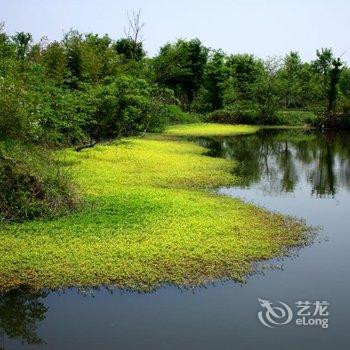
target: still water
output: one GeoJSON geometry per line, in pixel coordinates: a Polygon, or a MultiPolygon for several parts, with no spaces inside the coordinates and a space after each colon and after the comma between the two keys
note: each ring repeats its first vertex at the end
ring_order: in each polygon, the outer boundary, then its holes
{"type": "MultiPolygon", "coordinates": [[[[308,224],[323,227],[313,245],[301,249],[295,257],[277,261],[281,269],[264,271],[249,278],[246,284],[224,282],[200,288],[181,290],[175,287],[166,287],[149,294],[130,293],[103,289],[81,293],[74,289],[56,292],[33,295],[25,291],[0,295],[0,349],[190,349],[350,349],[350,284],[349,280],[350,220],[350,134],[309,132],[294,130],[264,130],[257,134],[231,138],[200,139],[196,141],[208,148],[208,155],[232,159],[232,172],[244,179],[239,186],[219,189],[220,193],[256,203],[269,209],[305,219],[308,224]],[[308,325],[298,326],[295,322],[298,301],[325,301],[330,304],[325,310],[329,324],[328,328],[308,325]],[[268,328],[258,321],[258,312],[262,310],[258,298],[276,303],[282,301],[292,309],[293,318],[289,323],[268,328]]],[[[276,318],[278,324],[284,320],[276,318]]]]}

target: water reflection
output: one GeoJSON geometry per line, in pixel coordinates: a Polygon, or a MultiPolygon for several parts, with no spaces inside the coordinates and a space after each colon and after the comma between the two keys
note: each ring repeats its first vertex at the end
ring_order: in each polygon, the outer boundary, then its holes
{"type": "Polygon", "coordinates": [[[311,186],[311,194],[319,196],[335,196],[338,188],[343,187],[350,191],[350,150],[349,145],[350,133],[322,133],[314,131],[290,130],[262,130],[261,132],[248,136],[220,138],[201,138],[198,143],[210,149],[208,155],[233,159],[238,163],[231,171],[242,179],[240,187],[248,187],[258,184],[266,193],[275,194],[293,192],[298,184],[305,181],[311,186]]]}
{"type": "Polygon", "coordinates": [[[5,336],[19,340],[23,343],[35,345],[45,344],[44,340],[37,335],[38,322],[45,320],[45,315],[48,309],[43,303],[41,299],[45,297],[46,293],[34,293],[25,289],[0,294],[0,349],[5,349],[5,336]]]}

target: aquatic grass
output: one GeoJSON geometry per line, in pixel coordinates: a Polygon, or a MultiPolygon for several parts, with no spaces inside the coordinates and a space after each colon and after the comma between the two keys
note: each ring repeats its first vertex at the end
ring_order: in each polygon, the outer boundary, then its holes
{"type": "Polygon", "coordinates": [[[259,126],[243,125],[217,124],[215,123],[193,123],[195,124],[181,125],[171,126],[167,128],[166,133],[167,135],[182,136],[196,137],[203,136],[232,136],[242,134],[253,133],[259,130],[259,126]]]}
{"type": "MultiPolygon", "coordinates": [[[[87,203],[82,211],[52,220],[38,220],[19,224],[3,225],[0,230],[0,289],[6,290],[25,285],[34,289],[82,286],[114,285],[137,290],[149,290],[168,283],[184,286],[200,284],[220,278],[242,281],[253,269],[254,262],[283,254],[287,248],[305,243],[307,227],[297,221],[267,211],[247,203],[214,193],[212,188],[234,184],[238,179],[230,173],[232,161],[204,156],[205,149],[191,142],[180,140],[169,140],[166,135],[152,138],[133,138],[85,150],[79,153],[69,150],[58,153],[57,158],[70,169],[87,203]]],[[[200,133],[201,125],[180,127],[183,134],[200,133]]],[[[232,127],[220,125],[221,133],[233,132],[232,127]]],[[[202,132],[209,132],[208,125],[202,125],[202,132]]],[[[236,132],[241,133],[244,129],[239,125],[236,132]]]]}

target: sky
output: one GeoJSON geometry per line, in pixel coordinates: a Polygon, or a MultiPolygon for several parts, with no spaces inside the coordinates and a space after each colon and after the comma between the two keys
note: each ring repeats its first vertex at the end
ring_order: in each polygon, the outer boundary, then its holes
{"type": "Polygon", "coordinates": [[[332,47],[336,56],[342,55],[343,60],[350,64],[350,0],[201,0],[143,0],[130,0],[126,1],[112,0],[0,0],[0,22],[5,22],[5,30],[12,34],[18,31],[32,32],[35,41],[46,35],[51,40],[62,39],[63,33],[72,28],[83,32],[106,33],[115,39],[123,36],[123,29],[127,24],[127,12],[140,9],[145,26],[143,32],[144,47],[150,56],[156,55],[160,47],[168,42],[172,42],[179,38],[189,39],[197,37],[207,46],[216,49],[221,49],[228,53],[250,53],[262,58],[270,56],[282,56],[291,51],[298,51],[303,59],[308,61],[314,59],[316,49],[323,47],[332,47]]]}

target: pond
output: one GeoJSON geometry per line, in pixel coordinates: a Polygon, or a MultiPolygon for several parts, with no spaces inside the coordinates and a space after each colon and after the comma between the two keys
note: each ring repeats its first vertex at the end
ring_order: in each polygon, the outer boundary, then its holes
{"type": "Polygon", "coordinates": [[[248,278],[245,284],[230,282],[218,282],[214,285],[185,290],[174,287],[165,287],[152,293],[140,294],[103,288],[84,292],[71,289],[61,292],[41,293],[34,295],[24,290],[0,295],[0,349],[71,349],[280,349],[347,349],[350,344],[349,330],[350,318],[349,296],[350,292],[349,272],[350,222],[350,133],[323,133],[311,131],[266,129],[256,134],[236,137],[214,138],[204,138],[195,140],[208,148],[208,155],[232,159],[232,172],[243,179],[239,186],[218,189],[221,194],[242,198],[275,211],[305,219],[308,224],[322,227],[314,243],[299,250],[296,256],[277,261],[280,269],[267,269],[248,278]],[[328,327],[307,323],[312,317],[318,302],[326,302],[313,317],[327,319],[328,327]],[[297,324],[298,312],[302,311],[300,301],[312,303],[303,311],[312,313],[304,318],[306,324],[297,324]],[[258,299],[270,302],[277,316],[270,322],[271,316],[258,299]],[[292,312],[292,320],[283,319],[283,311],[292,312]]]}

